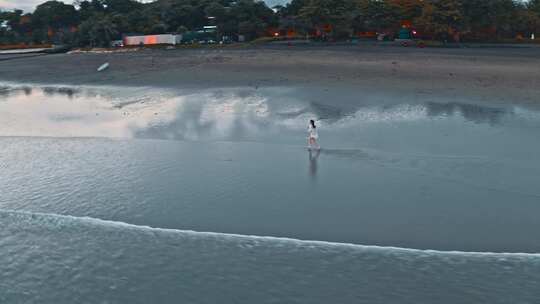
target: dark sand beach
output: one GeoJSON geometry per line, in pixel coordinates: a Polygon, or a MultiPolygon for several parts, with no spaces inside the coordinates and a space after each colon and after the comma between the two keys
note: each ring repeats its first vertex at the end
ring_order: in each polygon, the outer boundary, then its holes
{"type": "Polygon", "coordinates": [[[430,48],[426,49],[361,45],[357,46],[270,46],[239,48],[152,50],[117,53],[83,53],[61,54],[0,61],[0,80],[17,82],[83,85],[118,85],[187,88],[287,86],[308,88],[317,91],[317,95],[323,102],[337,93],[351,92],[350,100],[344,102],[354,102],[358,95],[383,94],[409,100],[426,101],[437,99],[465,99],[471,102],[537,104],[540,91],[540,59],[538,48],[467,48],[458,49],[430,48]],[[99,74],[95,69],[105,62],[110,62],[110,69],[99,74]]]}

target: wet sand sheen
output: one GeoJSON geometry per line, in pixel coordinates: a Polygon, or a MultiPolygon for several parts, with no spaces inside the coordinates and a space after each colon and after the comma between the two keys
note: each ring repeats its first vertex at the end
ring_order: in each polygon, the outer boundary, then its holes
{"type": "Polygon", "coordinates": [[[20,87],[6,86],[0,108],[4,121],[9,121],[2,130],[0,163],[4,164],[0,179],[7,190],[0,195],[0,208],[100,218],[156,227],[284,237],[425,249],[507,252],[540,252],[537,201],[540,197],[535,178],[540,175],[539,144],[535,139],[540,125],[540,114],[520,107],[488,107],[474,104],[441,102],[375,105],[359,103],[355,108],[310,102],[302,90],[291,88],[252,88],[220,89],[192,92],[122,88],[49,87],[20,87]],[[319,118],[323,149],[319,155],[310,155],[304,149],[306,121],[313,116],[319,118]],[[85,139],[79,137],[111,137],[123,140],[85,139]]]}

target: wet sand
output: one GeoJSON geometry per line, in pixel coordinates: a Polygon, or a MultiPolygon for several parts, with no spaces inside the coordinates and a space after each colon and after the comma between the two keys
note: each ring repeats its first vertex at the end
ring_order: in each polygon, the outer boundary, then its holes
{"type": "MultiPolygon", "coordinates": [[[[521,106],[485,106],[461,103],[405,103],[397,105],[368,105],[358,98],[356,108],[347,109],[312,103],[313,93],[291,88],[214,88],[186,94],[183,90],[109,86],[105,88],[42,86],[5,87],[0,89],[0,185],[0,210],[14,210],[95,218],[162,228],[229,233],[409,248],[487,252],[540,252],[539,192],[537,178],[540,174],[539,141],[540,113],[521,106]],[[306,122],[312,118],[319,118],[321,152],[311,154],[305,150],[306,122]]],[[[341,95],[327,102],[342,103],[341,95]]],[[[374,103],[397,102],[380,98],[374,103]]]]}
{"type": "Polygon", "coordinates": [[[399,102],[408,101],[431,102],[429,101],[486,103],[495,104],[517,103],[523,105],[537,105],[540,94],[540,60],[538,48],[434,49],[424,49],[374,46],[330,46],[326,47],[300,46],[265,46],[248,48],[145,50],[135,52],[98,54],[92,53],[61,54],[0,61],[0,81],[85,85],[120,85],[183,88],[250,87],[254,88],[280,86],[308,88],[314,92],[313,97],[315,102],[334,103],[333,96],[340,93],[340,101],[344,106],[353,103],[359,98],[381,94],[399,102]],[[110,62],[110,69],[100,73],[95,69],[105,62],[110,62]]]}

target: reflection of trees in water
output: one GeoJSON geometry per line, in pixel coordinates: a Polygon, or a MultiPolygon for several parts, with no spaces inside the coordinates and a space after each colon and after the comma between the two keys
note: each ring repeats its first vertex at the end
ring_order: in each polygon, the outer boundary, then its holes
{"type": "Polygon", "coordinates": [[[9,87],[0,87],[0,96],[8,96],[10,92],[9,87]]]}
{"type": "Polygon", "coordinates": [[[334,106],[311,102],[309,105],[299,110],[293,111],[276,113],[275,115],[280,118],[289,119],[293,119],[307,113],[314,113],[314,119],[320,120],[324,120],[329,123],[335,122],[340,120],[346,117],[354,115],[358,111],[359,107],[353,108],[341,108],[334,106]]]}
{"type": "Polygon", "coordinates": [[[7,97],[11,95],[14,95],[22,93],[28,96],[29,95],[32,93],[32,88],[27,86],[19,87],[2,86],[1,88],[0,86],[0,96],[7,97]]]}
{"type": "MultiPolygon", "coordinates": [[[[81,92],[78,88],[62,87],[38,87],[37,89],[43,92],[45,95],[50,96],[58,95],[67,96],[68,98],[72,98],[75,95],[81,92]]],[[[12,95],[23,94],[27,96],[31,95],[34,91],[33,87],[25,86],[2,86],[0,89],[0,96],[4,96],[7,97],[12,95]]],[[[87,93],[88,96],[93,96],[96,94],[91,94],[89,90],[87,93]]]]}
{"type": "MultiPolygon", "coordinates": [[[[234,106],[239,108],[236,108],[230,113],[215,113],[215,107],[231,100],[231,95],[217,95],[221,99],[213,99],[214,95],[209,98],[205,98],[208,96],[199,96],[195,99],[187,100],[183,103],[181,108],[177,110],[174,120],[164,123],[153,125],[144,129],[133,130],[135,137],[144,138],[177,139],[175,140],[196,140],[214,138],[218,138],[224,140],[241,140],[247,138],[259,129],[268,127],[268,122],[264,119],[257,117],[255,112],[250,110],[250,102],[242,99],[242,103],[234,106]],[[214,100],[218,100],[217,104],[214,100]]],[[[238,97],[234,94],[234,98],[238,97]]]]}
{"type": "MultiPolygon", "coordinates": [[[[494,125],[499,124],[504,116],[513,113],[511,109],[499,107],[490,107],[478,105],[461,103],[441,103],[432,102],[424,104],[427,110],[427,115],[431,117],[450,116],[457,114],[461,114],[466,120],[477,123],[488,123],[494,125]]],[[[310,103],[309,105],[299,110],[274,114],[279,117],[286,119],[293,119],[307,113],[313,113],[316,119],[324,120],[328,123],[336,122],[346,117],[354,116],[359,111],[363,108],[370,108],[370,106],[358,105],[347,108],[342,108],[330,105],[315,103],[310,103]]],[[[393,111],[403,106],[403,104],[394,104],[381,106],[377,108],[381,113],[393,111]]]]}
{"type": "Polygon", "coordinates": [[[505,115],[513,114],[511,110],[504,108],[482,106],[473,104],[453,103],[441,103],[429,102],[431,103],[426,103],[427,115],[431,117],[446,116],[450,116],[459,113],[467,120],[477,123],[488,123],[493,125],[498,124],[505,115]]]}
{"type": "Polygon", "coordinates": [[[145,129],[134,130],[135,137],[143,138],[166,139],[186,140],[203,137],[205,135],[209,134],[215,125],[215,121],[203,121],[202,119],[204,103],[186,102],[182,108],[177,111],[175,119],[173,121],[163,124],[153,125],[145,129]]]}
{"type": "MultiPolygon", "coordinates": [[[[266,103],[270,115],[279,119],[294,119],[308,113],[313,114],[313,119],[324,120],[330,123],[338,121],[346,117],[354,115],[361,106],[355,105],[348,107],[340,107],[328,104],[313,102],[304,102],[288,95],[285,96],[279,93],[274,96],[275,92],[266,92],[267,94],[261,96],[260,91],[249,89],[240,89],[231,94],[237,99],[241,99],[249,103],[250,99],[258,100],[263,97],[265,97],[270,101],[266,103]],[[301,109],[295,110],[283,110],[292,106],[297,106],[302,105],[301,109]]],[[[224,90],[217,90],[211,93],[212,99],[219,100],[226,99],[231,97],[230,91],[224,90]]]]}
{"type": "Polygon", "coordinates": [[[69,98],[71,98],[76,94],[80,92],[80,90],[75,88],[63,87],[43,87],[42,90],[46,96],[61,95],[66,96],[69,98]]]}
{"type": "MultiPolygon", "coordinates": [[[[165,121],[141,128],[134,128],[133,132],[136,137],[187,140],[215,139],[226,140],[244,140],[267,135],[280,128],[275,126],[276,122],[285,119],[301,119],[303,115],[310,114],[316,119],[325,120],[329,125],[348,117],[355,117],[358,112],[364,109],[381,113],[397,111],[402,112],[411,111],[407,107],[403,109],[404,104],[388,104],[379,106],[374,109],[372,105],[355,104],[344,107],[313,102],[304,102],[280,96],[262,95],[257,91],[249,89],[232,91],[224,89],[204,94],[188,95],[171,121],[165,121]],[[265,115],[261,116],[258,109],[263,103],[265,115]],[[301,108],[291,111],[282,111],[296,106],[301,108]]],[[[477,123],[499,124],[505,115],[513,113],[509,109],[457,103],[438,103],[432,102],[424,104],[427,115],[432,117],[449,116],[460,114],[467,120],[477,123]]],[[[415,111],[422,107],[417,103],[415,111]]]]}
{"type": "Polygon", "coordinates": [[[337,107],[329,105],[326,105],[318,103],[312,102],[309,107],[312,112],[317,116],[316,118],[321,120],[325,120],[330,122],[334,122],[344,117],[345,114],[343,110],[337,107]]]}

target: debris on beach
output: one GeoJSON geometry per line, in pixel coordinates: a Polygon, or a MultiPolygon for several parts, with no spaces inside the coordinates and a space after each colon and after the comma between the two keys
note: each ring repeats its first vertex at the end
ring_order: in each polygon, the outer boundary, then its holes
{"type": "Polygon", "coordinates": [[[107,62],[103,64],[99,67],[98,67],[97,71],[100,72],[105,70],[109,67],[109,63],[107,62]]]}

